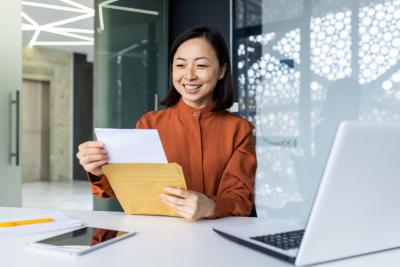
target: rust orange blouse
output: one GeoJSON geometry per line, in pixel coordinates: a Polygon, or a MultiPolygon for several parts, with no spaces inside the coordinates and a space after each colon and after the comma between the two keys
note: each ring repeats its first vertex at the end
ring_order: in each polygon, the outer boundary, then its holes
{"type": "MultiPolygon", "coordinates": [[[[242,216],[249,216],[254,202],[254,195],[253,191],[257,164],[256,160],[254,140],[252,132],[253,127],[251,123],[246,120],[227,111],[211,112],[214,103],[200,110],[190,107],[180,100],[177,104],[164,110],[145,113],[137,123],[136,128],[153,129],[158,129],[168,161],[180,164],[184,173],[188,189],[203,193],[214,200],[216,204],[215,215],[211,218],[223,217],[231,215],[242,216]]],[[[92,193],[101,197],[112,197],[114,194],[105,176],[98,178],[90,175],[88,179],[92,182],[92,193]]]]}

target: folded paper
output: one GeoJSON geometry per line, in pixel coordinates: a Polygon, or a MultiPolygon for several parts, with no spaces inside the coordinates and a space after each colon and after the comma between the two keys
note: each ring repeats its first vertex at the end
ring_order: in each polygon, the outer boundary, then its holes
{"type": "Polygon", "coordinates": [[[138,214],[155,215],[178,216],[170,207],[162,203],[159,196],[165,187],[173,187],[187,189],[186,184],[182,169],[178,164],[174,163],[116,163],[102,166],[102,171],[106,176],[113,190],[123,209],[126,214],[138,214]]]}
{"type": "Polygon", "coordinates": [[[104,143],[109,157],[108,163],[168,163],[165,153],[163,149],[159,134],[156,129],[119,129],[99,128],[95,128],[96,137],[100,141],[104,143]],[[132,153],[133,150],[136,153],[132,153]]]}

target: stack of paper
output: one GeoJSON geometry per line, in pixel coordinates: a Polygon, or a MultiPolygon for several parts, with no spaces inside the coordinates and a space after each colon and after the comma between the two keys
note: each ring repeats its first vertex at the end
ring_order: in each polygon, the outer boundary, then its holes
{"type": "Polygon", "coordinates": [[[16,217],[4,218],[5,217],[0,218],[0,222],[10,222],[28,220],[33,220],[43,218],[50,218],[54,219],[54,221],[43,223],[29,224],[17,226],[0,228],[0,237],[10,236],[14,236],[22,234],[38,233],[45,232],[74,228],[82,226],[82,223],[78,220],[67,216],[61,212],[57,211],[52,212],[42,212],[34,215],[26,216],[21,215],[16,217]]]}

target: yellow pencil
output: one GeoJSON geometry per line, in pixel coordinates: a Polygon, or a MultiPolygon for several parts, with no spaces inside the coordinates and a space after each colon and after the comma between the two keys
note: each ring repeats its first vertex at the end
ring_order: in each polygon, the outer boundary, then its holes
{"type": "Polygon", "coordinates": [[[37,219],[24,220],[18,221],[4,222],[0,222],[0,228],[11,227],[19,226],[24,225],[35,224],[42,223],[46,223],[54,221],[54,219],[52,218],[39,218],[37,219]]]}

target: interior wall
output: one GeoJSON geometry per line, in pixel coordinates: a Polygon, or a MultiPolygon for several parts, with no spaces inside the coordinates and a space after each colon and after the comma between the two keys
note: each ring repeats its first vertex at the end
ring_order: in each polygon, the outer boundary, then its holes
{"type": "Polygon", "coordinates": [[[49,106],[49,94],[50,86],[49,82],[30,80],[23,80],[22,89],[23,100],[21,104],[22,129],[21,134],[21,142],[24,144],[21,148],[21,166],[22,182],[28,182],[45,180],[49,180],[49,106]]]}
{"type": "Polygon", "coordinates": [[[170,42],[172,43],[177,36],[189,28],[199,26],[208,26],[217,28],[220,31],[229,47],[230,37],[230,13],[231,9],[230,0],[221,0],[217,1],[213,0],[204,0],[200,1],[194,0],[175,0],[170,2],[169,26],[170,32],[170,42]]]}
{"type": "MultiPolygon", "coordinates": [[[[71,160],[73,155],[72,148],[72,80],[72,53],[55,50],[35,47],[33,48],[23,47],[23,78],[33,80],[46,81],[50,82],[50,136],[49,134],[50,142],[50,156],[49,179],[53,181],[66,180],[72,180],[72,175],[71,160]]],[[[24,146],[23,142],[21,145],[24,146]]]]}

